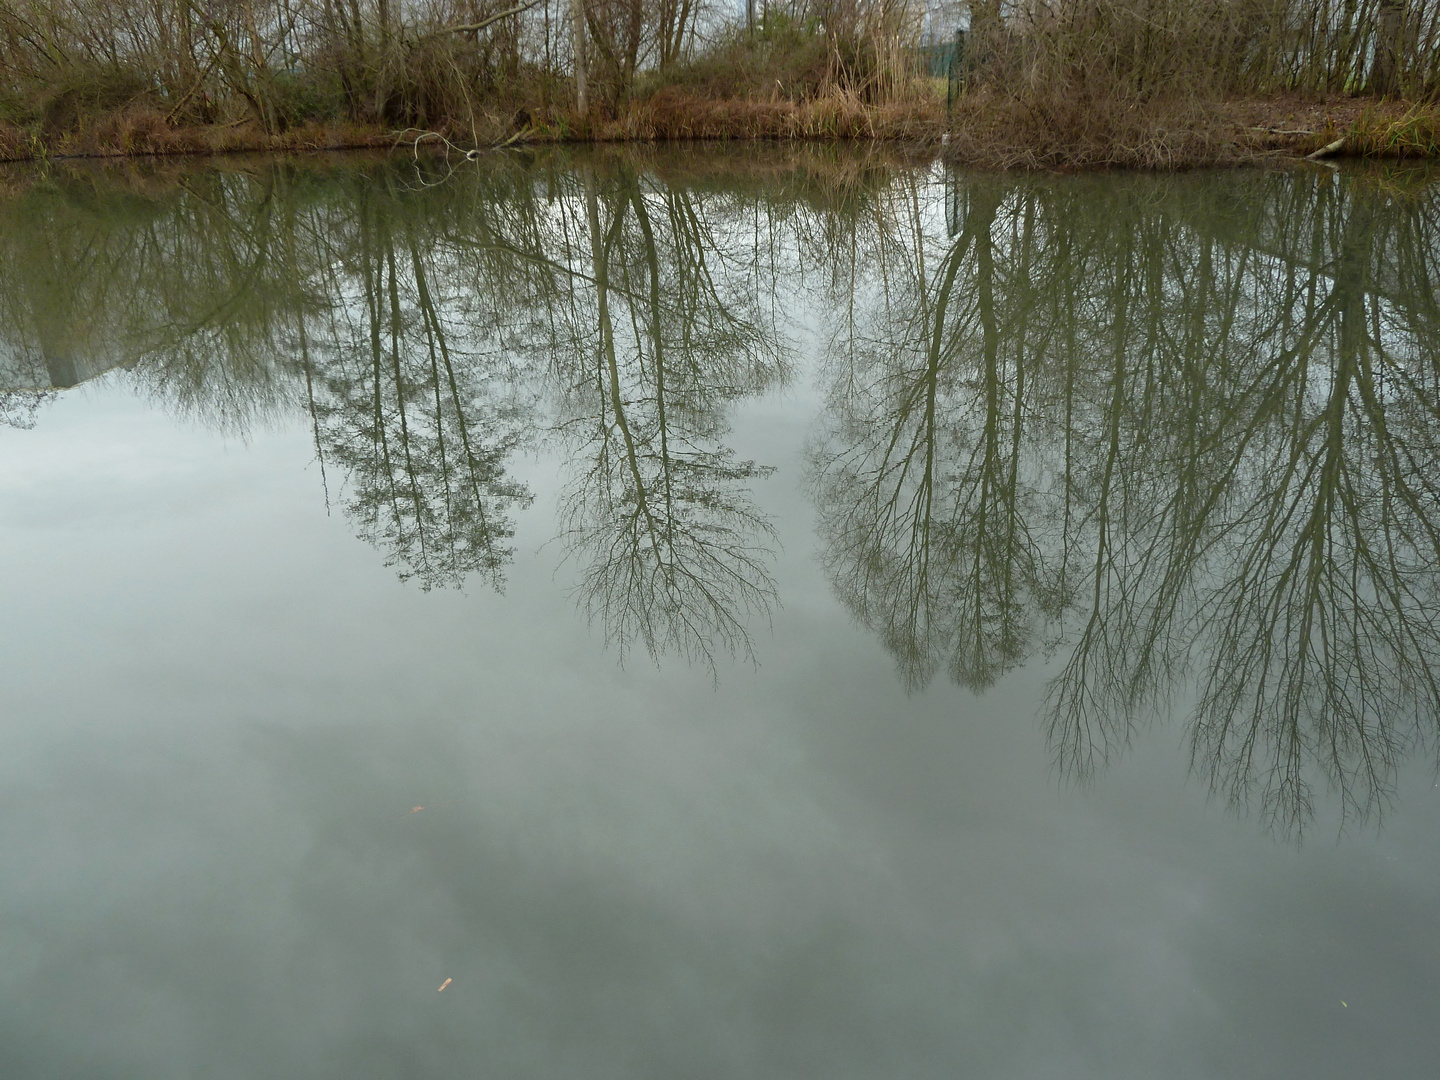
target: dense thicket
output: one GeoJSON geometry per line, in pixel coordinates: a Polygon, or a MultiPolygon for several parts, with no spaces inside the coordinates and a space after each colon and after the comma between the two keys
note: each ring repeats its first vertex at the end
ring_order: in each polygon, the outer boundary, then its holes
{"type": "Polygon", "coordinates": [[[971,0],[972,21],[951,86],[952,124],[962,155],[995,163],[1051,167],[1102,165],[1174,166],[1240,160],[1271,149],[1315,150],[1342,136],[1350,153],[1436,153],[1440,135],[1434,110],[1425,106],[1440,94],[1440,4],[1409,0],[971,0]],[[1348,94],[1389,100],[1384,107],[1337,121],[1323,116],[1299,120],[1285,107],[1249,111],[1235,104],[1287,97],[1324,102],[1348,94]],[[1279,144],[1255,145],[1256,134],[1278,137],[1279,144]]]}
{"type": "Polygon", "coordinates": [[[1053,91],[1104,90],[1122,94],[1164,94],[1249,93],[1291,89],[1325,93],[1344,92],[1426,97],[1440,90],[1440,5],[1416,0],[972,0],[973,57],[990,77],[1022,88],[1044,83],[1053,91]]]}
{"type": "Polygon", "coordinates": [[[1319,94],[1362,92],[1432,101],[1440,92],[1440,4],[1409,0],[970,0],[959,4],[918,0],[791,0],[754,6],[749,17],[717,0],[0,0],[0,115],[12,142],[43,149],[91,131],[95,145],[144,143],[166,130],[231,125],[270,136],[306,124],[433,130],[476,141],[533,125],[563,136],[609,121],[611,135],[863,133],[862,127],[825,118],[784,126],[759,106],[842,100],[863,111],[906,103],[938,108],[941,74],[970,99],[987,94],[1021,105],[1036,123],[1056,129],[1114,121],[1112,105],[1294,90],[1319,94]],[[736,105],[729,114],[693,117],[718,100],[736,105]],[[958,28],[967,28],[960,49],[949,46],[958,28]]]}
{"type": "Polygon", "coordinates": [[[311,120],[439,130],[460,135],[516,118],[522,124],[556,117],[612,116],[638,93],[651,93],[667,80],[722,84],[731,92],[805,97],[834,86],[873,98],[903,90],[885,81],[887,72],[907,70],[890,54],[916,44],[920,10],[911,0],[845,0],[770,10],[738,49],[738,32],[701,0],[195,0],[2,0],[0,6],[0,109],[5,117],[41,138],[74,131],[96,114],[150,113],[168,125],[244,123],[272,134],[311,120]]]}

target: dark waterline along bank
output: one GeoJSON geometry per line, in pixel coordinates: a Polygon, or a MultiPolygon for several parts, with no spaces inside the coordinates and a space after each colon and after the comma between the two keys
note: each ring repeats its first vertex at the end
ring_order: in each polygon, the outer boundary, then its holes
{"type": "Polygon", "coordinates": [[[609,120],[560,115],[548,121],[520,112],[507,125],[495,116],[472,136],[412,128],[400,130],[354,123],[310,123],[272,134],[251,123],[172,127],[147,114],[112,115],[76,133],[46,143],[0,123],[0,161],[17,162],[99,158],[188,157],[244,153],[309,153],[360,150],[461,154],[507,147],[567,144],[766,141],[861,141],[929,147],[956,164],[983,168],[1068,170],[1122,167],[1167,170],[1308,160],[1440,158],[1440,107],[1381,99],[1347,98],[1313,101],[1292,95],[1230,102],[1199,115],[1177,116],[1167,107],[1132,109],[1107,128],[1078,127],[1066,138],[1041,128],[1013,101],[989,94],[965,100],[947,113],[939,101],[873,106],[842,96],[800,103],[783,101],[717,101],[662,95],[609,120]]]}

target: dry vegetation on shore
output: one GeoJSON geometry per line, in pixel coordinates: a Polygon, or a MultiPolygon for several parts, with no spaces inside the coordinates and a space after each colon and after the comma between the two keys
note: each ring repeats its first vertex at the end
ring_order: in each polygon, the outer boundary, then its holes
{"type": "Polygon", "coordinates": [[[948,143],[948,154],[995,168],[1188,167],[1315,153],[1436,157],[1440,148],[1440,5],[1416,0],[927,0],[755,0],[748,23],[704,0],[0,0],[0,159],[432,145],[464,149],[521,141],[777,138],[879,138],[948,143]]]}

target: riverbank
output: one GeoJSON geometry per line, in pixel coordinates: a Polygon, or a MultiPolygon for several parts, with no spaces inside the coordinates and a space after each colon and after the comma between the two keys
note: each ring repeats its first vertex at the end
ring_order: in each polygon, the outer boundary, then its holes
{"type": "Polygon", "coordinates": [[[1058,96],[1022,100],[994,92],[963,97],[949,119],[946,155],[960,163],[996,169],[1070,170],[1116,168],[1164,170],[1351,158],[1440,158],[1440,107],[1389,99],[1345,96],[1312,97],[1284,94],[1216,101],[1175,98],[1134,102],[1094,101],[1058,96]]]}
{"type": "Polygon", "coordinates": [[[1440,158],[1440,107],[1379,98],[1276,95],[1215,103],[1176,99],[1103,106],[1081,100],[1027,101],[984,90],[960,96],[949,109],[942,96],[915,95],[898,102],[870,106],[854,94],[834,93],[804,100],[703,97],[671,86],[606,116],[511,106],[477,114],[466,131],[453,124],[436,131],[342,122],[308,122],[271,134],[252,121],[177,125],[153,109],[128,107],[88,119],[69,130],[44,134],[0,121],[0,161],[217,155],[244,152],[295,153],[359,149],[461,151],[527,144],[763,140],[858,140],[931,145],[957,164],[990,169],[1074,170],[1108,168],[1172,170],[1305,159],[1378,158],[1440,158]]]}

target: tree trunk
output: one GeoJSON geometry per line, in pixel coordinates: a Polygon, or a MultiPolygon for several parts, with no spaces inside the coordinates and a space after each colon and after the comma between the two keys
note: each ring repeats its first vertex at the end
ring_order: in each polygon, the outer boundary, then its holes
{"type": "Polygon", "coordinates": [[[1399,96],[1401,88],[1401,78],[1404,56],[1406,14],[1404,0],[1379,0],[1375,28],[1375,52],[1368,88],[1371,93],[1392,97],[1399,96]]]}
{"type": "Polygon", "coordinates": [[[586,69],[586,26],[584,8],[584,0],[572,0],[572,29],[574,56],[574,75],[577,109],[582,115],[588,113],[587,74],[586,69]]]}

